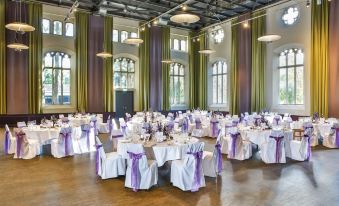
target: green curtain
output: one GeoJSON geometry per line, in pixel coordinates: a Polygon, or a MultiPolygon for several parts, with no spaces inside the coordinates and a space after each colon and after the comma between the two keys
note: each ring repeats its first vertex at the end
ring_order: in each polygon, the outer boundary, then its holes
{"type": "Polygon", "coordinates": [[[6,4],[5,6],[6,1],[0,1],[0,114],[6,114],[7,110],[6,101],[7,101],[6,96],[6,51],[5,30],[5,10],[6,4]]]}
{"type": "Polygon", "coordinates": [[[252,17],[258,17],[251,21],[252,45],[252,54],[251,61],[252,67],[251,90],[251,112],[258,112],[265,108],[265,73],[266,67],[265,69],[266,49],[265,44],[257,40],[259,37],[264,35],[266,31],[266,20],[265,11],[261,11],[253,13],[252,17]]]}
{"type": "Polygon", "coordinates": [[[41,93],[42,88],[41,84],[42,78],[42,22],[42,4],[28,3],[28,23],[35,27],[35,31],[29,33],[29,55],[28,60],[29,58],[28,73],[28,93],[29,101],[28,99],[29,113],[33,114],[41,112],[41,93]]]}
{"type": "Polygon", "coordinates": [[[328,1],[322,1],[322,5],[317,5],[316,0],[312,0],[311,21],[311,81],[311,113],[317,112],[327,117],[328,115],[328,96],[329,86],[328,84],[329,80],[328,76],[329,62],[328,56],[329,42],[328,38],[329,36],[329,5],[328,1]]]}
{"type": "MultiPolygon", "coordinates": [[[[162,110],[169,110],[170,108],[170,103],[169,99],[170,97],[170,86],[169,84],[170,80],[169,76],[170,68],[170,64],[166,63],[162,63],[162,110]]],[[[170,27],[163,27],[162,30],[162,60],[167,60],[171,58],[170,38],[170,27]]]]}
{"type": "MultiPolygon", "coordinates": [[[[198,68],[198,80],[196,83],[196,88],[199,90],[196,92],[197,96],[197,106],[201,109],[207,109],[207,67],[208,59],[207,55],[203,54],[200,54],[199,59],[199,65],[194,67],[198,68]]],[[[206,33],[201,33],[199,39],[199,50],[206,49],[208,44],[207,43],[208,39],[206,33]]]]}
{"type": "Polygon", "coordinates": [[[88,54],[88,34],[89,14],[81,12],[76,12],[76,23],[75,21],[76,26],[75,31],[76,29],[76,39],[75,43],[76,53],[76,62],[77,96],[77,110],[80,112],[86,112],[87,106],[87,86],[88,78],[87,80],[88,70],[88,63],[87,58],[88,54]]]}
{"type": "MultiPolygon", "coordinates": [[[[112,58],[108,58],[104,60],[103,68],[104,74],[104,86],[103,84],[104,92],[104,100],[105,112],[113,112],[113,62],[112,58]]],[[[113,25],[113,18],[111,17],[105,17],[104,20],[104,50],[109,53],[113,53],[112,35],[113,25]]]]}
{"type": "MultiPolygon", "coordinates": [[[[232,26],[232,31],[231,29],[232,34],[231,53],[231,66],[230,85],[231,85],[230,92],[230,114],[238,114],[239,110],[239,96],[238,77],[238,27],[236,26],[232,26]]],[[[232,24],[234,24],[238,21],[233,19],[232,24]]]]}
{"type": "Polygon", "coordinates": [[[192,109],[196,108],[197,107],[196,96],[197,96],[196,93],[197,91],[195,83],[198,76],[195,68],[199,65],[198,60],[199,62],[199,56],[198,52],[199,42],[197,42],[195,38],[194,39],[191,37],[194,37],[198,35],[198,34],[194,32],[190,32],[189,35],[189,41],[188,39],[189,45],[189,51],[188,49],[189,57],[189,108],[192,109]]]}
{"type": "Polygon", "coordinates": [[[139,77],[139,109],[140,111],[149,109],[149,95],[150,87],[149,89],[150,84],[149,79],[150,81],[150,67],[149,69],[150,63],[150,33],[149,29],[146,25],[144,31],[140,31],[140,38],[144,41],[143,43],[139,45],[139,58],[140,62],[139,77]]]}

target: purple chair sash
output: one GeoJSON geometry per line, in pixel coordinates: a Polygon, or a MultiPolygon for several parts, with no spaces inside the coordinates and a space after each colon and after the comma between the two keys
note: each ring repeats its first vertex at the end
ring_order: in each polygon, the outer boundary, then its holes
{"type": "Polygon", "coordinates": [[[210,124],[211,122],[212,136],[213,137],[217,137],[218,133],[218,129],[217,124],[220,122],[216,121],[211,121],[210,124]]]}
{"type": "Polygon", "coordinates": [[[22,131],[14,133],[16,134],[17,148],[17,158],[21,158],[21,150],[22,144],[24,140],[24,138],[26,134],[23,132],[22,131]]]}
{"type": "Polygon", "coordinates": [[[336,138],[335,139],[335,143],[336,147],[339,147],[339,128],[335,128],[336,138]]]}
{"type": "Polygon", "coordinates": [[[124,136],[125,134],[126,136],[126,131],[127,125],[121,125],[121,130],[124,136]]]}
{"type": "Polygon", "coordinates": [[[311,156],[311,146],[310,142],[311,140],[311,136],[310,136],[306,134],[304,134],[304,138],[306,138],[307,148],[306,156],[306,160],[309,161],[311,156]]]}
{"type": "Polygon", "coordinates": [[[280,163],[281,156],[281,152],[282,148],[281,147],[281,143],[284,137],[285,136],[270,136],[270,138],[273,138],[275,140],[276,144],[275,162],[278,163],[280,163]]]}
{"type": "Polygon", "coordinates": [[[96,174],[99,175],[99,163],[100,159],[99,150],[102,146],[102,144],[98,145],[95,145],[96,149],[96,174]]]}
{"type": "Polygon", "coordinates": [[[240,134],[241,133],[237,133],[233,134],[230,134],[231,140],[231,147],[230,156],[231,158],[235,158],[236,148],[236,143],[238,138],[240,134]]]}
{"type": "Polygon", "coordinates": [[[90,131],[90,126],[88,125],[82,125],[82,132],[85,133],[87,140],[87,145],[89,151],[90,149],[90,135],[89,137],[90,131]]]}
{"type": "Polygon", "coordinates": [[[196,119],[195,122],[196,126],[196,129],[202,129],[201,120],[200,119],[196,119]]]}
{"type": "Polygon", "coordinates": [[[9,146],[9,142],[10,138],[9,131],[6,130],[5,132],[4,147],[4,152],[6,156],[8,154],[9,146]]]}
{"type": "Polygon", "coordinates": [[[238,125],[239,121],[237,120],[232,120],[232,126],[235,127],[238,125]]]}
{"type": "Polygon", "coordinates": [[[222,156],[221,149],[221,145],[219,141],[218,140],[216,145],[215,146],[216,152],[216,156],[217,162],[216,160],[217,167],[216,165],[217,170],[217,174],[220,174],[222,170],[222,156]]]}
{"type": "Polygon", "coordinates": [[[253,118],[255,119],[255,126],[259,126],[261,122],[261,118],[257,117],[253,118]]]}
{"type": "Polygon", "coordinates": [[[187,118],[184,118],[183,120],[182,129],[183,134],[184,133],[188,131],[188,122],[187,118]]]}
{"type": "Polygon", "coordinates": [[[139,161],[145,153],[137,153],[127,152],[129,155],[130,159],[132,159],[131,182],[132,187],[134,192],[137,192],[139,188],[140,184],[140,176],[139,165],[139,161]]]}
{"type": "Polygon", "coordinates": [[[68,156],[69,154],[69,140],[71,132],[72,131],[61,131],[60,134],[61,137],[63,138],[65,147],[65,156],[68,156]]]}
{"type": "Polygon", "coordinates": [[[274,121],[276,122],[276,125],[279,125],[280,119],[279,117],[274,117],[274,121]]]}
{"type": "Polygon", "coordinates": [[[197,152],[187,152],[187,154],[189,154],[193,155],[196,161],[194,174],[194,178],[193,185],[191,191],[191,192],[195,192],[198,191],[201,185],[201,165],[202,161],[203,151],[199,151],[197,152]]]}

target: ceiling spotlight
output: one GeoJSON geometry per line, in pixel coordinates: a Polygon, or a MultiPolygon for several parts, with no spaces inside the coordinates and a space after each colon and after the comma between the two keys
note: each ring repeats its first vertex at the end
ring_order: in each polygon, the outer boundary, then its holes
{"type": "Polygon", "coordinates": [[[197,39],[198,43],[200,40],[199,36],[197,39]]]}
{"type": "Polygon", "coordinates": [[[186,11],[187,9],[187,5],[183,5],[182,8],[183,11],[186,11]]]}
{"type": "Polygon", "coordinates": [[[147,24],[148,28],[151,28],[151,24],[149,23],[147,24]]]}
{"type": "Polygon", "coordinates": [[[158,20],[154,20],[153,23],[153,25],[157,25],[158,24],[158,20]]]}
{"type": "Polygon", "coordinates": [[[306,3],[306,7],[309,8],[310,6],[310,0],[307,0],[306,3]]]}
{"type": "Polygon", "coordinates": [[[195,39],[193,37],[192,41],[195,42],[195,39]]]}
{"type": "Polygon", "coordinates": [[[145,29],[145,27],[143,27],[142,26],[141,31],[144,31],[145,29]]]}
{"type": "Polygon", "coordinates": [[[247,20],[243,22],[243,27],[245,28],[249,28],[249,24],[248,20],[247,20]]]}

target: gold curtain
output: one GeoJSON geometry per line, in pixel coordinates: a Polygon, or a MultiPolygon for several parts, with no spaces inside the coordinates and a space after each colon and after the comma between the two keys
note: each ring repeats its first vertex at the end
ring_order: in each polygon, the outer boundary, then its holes
{"type": "Polygon", "coordinates": [[[312,0],[311,21],[311,67],[310,71],[311,79],[310,86],[311,84],[311,113],[317,112],[322,115],[326,117],[328,116],[328,103],[329,81],[328,75],[329,65],[328,53],[329,47],[328,40],[329,34],[329,5],[328,1],[322,1],[322,4],[318,5],[316,0],[312,0]]]}
{"type": "Polygon", "coordinates": [[[88,50],[88,33],[89,15],[86,13],[80,12],[76,12],[76,23],[75,21],[76,27],[76,45],[75,43],[76,51],[76,59],[77,93],[77,110],[80,112],[86,112],[87,106],[87,89],[88,61],[87,56],[88,50]]]}
{"type": "Polygon", "coordinates": [[[6,101],[7,103],[6,90],[6,83],[7,85],[6,78],[6,49],[5,30],[5,15],[6,1],[0,1],[0,114],[6,114],[7,110],[7,106],[6,101]]]}
{"type": "MultiPolygon", "coordinates": [[[[239,95],[238,76],[238,31],[237,26],[232,26],[232,34],[231,53],[231,67],[230,86],[231,84],[230,93],[230,114],[238,114],[239,110],[239,95]]],[[[238,21],[233,19],[232,24],[234,24],[238,21]]]]}
{"type": "Polygon", "coordinates": [[[42,4],[28,3],[28,23],[34,27],[35,27],[35,31],[29,33],[29,55],[28,60],[29,58],[28,73],[28,101],[29,113],[33,114],[41,112],[41,103],[42,99],[41,98],[42,88],[41,84],[42,78],[42,22],[42,4]]]}
{"type": "Polygon", "coordinates": [[[251,112],[258,112],[265,108],[265,73],[266,47],[264,43],[257,40],[259,37],[264,35],[266,31],[266,20],[265,11],[260,11],[255,13],[251,16],[259,18],[256,18],[251,21],[252,47],[251,57],[252,61],[252,72],[251,85],[252,83],[251,90],[251,112]]]}
{"type": "Polygon", "coordinates": [[[149,89],[150,84],[149,79],[150,81],[150,67],[149,69],[150,63],[150,33],[149,28],[145,25],[145,30],[140,32],[140,38],[144,41],[143,43],[139,45],[139,57],[140,61],[139,78],[139,110],[148,110],[149,108],[149,93],[150,87],[149,89]]]}
{"type": "Polygon", "coordinates": [[[192,109],[193,109],[197,107],[197,103],[196,99],[197,95],[196,93],[197,91],[196,87],[197,73],[197,69],[196,69],[199,64],[199,57],[198,50],[199,42],[196,41],[196,38],[194,38],[195,40],[193,41],[193,37],[197,36],[198,34],[194,32],[190,32],[189,35],[189,41],[188,39],[189,46],[188,44],[189,52],[188,50],[189,56],[189,108],[192,109]]]}
{"type": "MultiPolygon", "coordinates": [[[[105,112],[113,112],[113,90],[113,62],[112,58],[108,58],[104,60],[103,67],[104,77],[103,75],[104,85],[103,84],[104,91],[104,102],[105,112]]],[[[112,34],[113,26],[113,18],[111,17],[107,17],[107,15],[104,19],[104,50],[109,53],[113,54],[112,34]]]]}
{"type": "MultiPolygon", "coordinates": [[[[197,101],[198,105],[197,106],[201,109],[207,109],[207,65],[208,59],[207,55],[203,54],[200,54],[199,59],[199,63],[198,67],[196,66],[194,66],[198,68],[198,72],[199,76],[198,75],[198,80],[196,83],[196,88],[198,89],[198,93],[196,93],[198,98],[197,101]]],[[[199,49],[202,50],[202,49],[206,49],[208,44],[207,43],[208,39],[206,33],[202,33],[204,34],[200,34],[199,41],[199,49]]]]}

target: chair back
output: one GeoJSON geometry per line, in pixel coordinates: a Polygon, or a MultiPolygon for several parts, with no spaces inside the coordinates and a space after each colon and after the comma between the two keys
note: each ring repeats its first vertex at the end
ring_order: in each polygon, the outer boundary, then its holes
{"type": "Polygon", "coordinates": [[[141,158],[139,160],[139,171],[142,172],[146,170],[147,170],[148,166],[146,154],[145,156],[144,152],[145,154],[144,148],[142,144],[129,144],[128,143],[126,152],[127,150],[128,161],[127,161],[129,166],[132,166],[132,158],[131,158],[129,153],[138,154],[143,154],[141,158]]]}
{"type": "Polygon", "coordinates": [[[59,114],[59,119],[61,119],[65,116],[63,114],[59,114]]]}

